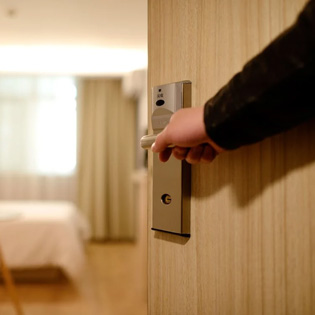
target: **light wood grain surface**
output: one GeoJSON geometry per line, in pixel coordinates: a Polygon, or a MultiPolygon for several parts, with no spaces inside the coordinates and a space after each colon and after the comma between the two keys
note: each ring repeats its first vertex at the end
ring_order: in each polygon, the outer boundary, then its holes
{"type": "MultiPolygon", "coordinates": [[[[191,237],[188,241],[177,236],[149,231],[149,315],[159,315],[266,314],[271,315],[292,314],[315,315],[315,126],[313,121],[285,133],[266,140],[259,144],[222,154],[211,165],[193,166],[191,226],[191,237]]],[[[192,81],[193,106],[201,106],[242,67],[245,62],[257,53],[283,30],[292,23],[304,4],[305,0],[149,0],[149,90],[153,86],[187,79],[192,81]]],[[[148,221],[151,226],[151,206],[148,221]]],[[[149,168],[150,177],[152,173],[152,163],[149,168]]]]}

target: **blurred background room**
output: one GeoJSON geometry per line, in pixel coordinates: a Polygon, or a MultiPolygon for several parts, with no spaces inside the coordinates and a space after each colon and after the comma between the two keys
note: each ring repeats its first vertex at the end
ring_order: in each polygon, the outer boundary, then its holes
{"type": "Polygon", "coordinates": [[[147,0],[0,0],[0,265],[0,314],[61,315],[143,315],[147,314],[146,211],[146,153],[139,146],[141,136],[147,131],[147,0]]]}

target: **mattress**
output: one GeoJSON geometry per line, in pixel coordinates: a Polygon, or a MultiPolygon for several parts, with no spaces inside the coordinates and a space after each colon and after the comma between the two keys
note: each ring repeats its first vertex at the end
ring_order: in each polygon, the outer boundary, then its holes
{"type": "Polygon", "coordinates": [[[85,254],[84,243],[89,237],[90,233],[87,221],[78,210],[75,205],[69,202],[11,201],[0,201],[0,243],[5,261],[9,268],[15,269],[22,268],[60,267],[69,277],[74,278],[79,277],[85,265],[85,254]]]}

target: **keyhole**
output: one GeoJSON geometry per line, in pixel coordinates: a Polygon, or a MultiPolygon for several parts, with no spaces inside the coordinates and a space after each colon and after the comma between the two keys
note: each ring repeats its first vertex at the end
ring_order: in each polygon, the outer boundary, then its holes
{"type": "Polygon", "coordinates": [[[170,195],[168,194],[163,194],[161,198],[162,203],[166,205],[169,205],[171,203],[172,199],[170,195]]]}

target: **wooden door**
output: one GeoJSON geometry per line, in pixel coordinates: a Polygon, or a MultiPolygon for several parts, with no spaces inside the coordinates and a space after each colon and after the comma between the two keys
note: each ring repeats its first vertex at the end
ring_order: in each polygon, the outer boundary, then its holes
{"type": "MultiPolygon", "coordinates": [[[[315,125],[313,121],[285,133],[266,140],[261,143],[220,155],[211,165],[192,166],[192,179],[191,239],[149,230],[149,315],[176,315],[229,314],[244,315],[265,314],[269,315],[292,314],[302,315],[315,314],[315,125]]],[[[294,21],[298,12],[303,8],[305,0],[149,0],[149,90],[153,86],[181,80],[192,80],[192,106],[201,106],[240,69],[247,60],[256,54],[276,36],[294,21]]],[[[149,156],[149,189],[152,184],[152,152],[149,156]]],[[[151,204],[149,195],[149,228],[151,225],[151,204]]]]}

